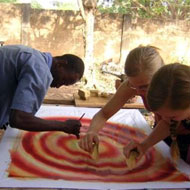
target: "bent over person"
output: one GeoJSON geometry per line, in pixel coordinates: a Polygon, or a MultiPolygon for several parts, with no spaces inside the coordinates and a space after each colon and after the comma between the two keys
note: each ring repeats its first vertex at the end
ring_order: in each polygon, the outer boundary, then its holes
{"type": "Polygon", "coordinates": [[[31,131],[61,131],[78,136],[80,131],[81,123],[77,120],[66,120],[66,122],[45,120],[34,116],[40,107],[47,91],[50,86],[58,88],[63,85],[71,85],[80,80],[83,75],[84,69],[84,62],[78,57],[71,54],[67,54],[60,56],[52,57],[51,53],[45,53],[23,45],[9,45],[0,47],[0,128],[5,128],[8,122],[11,127],[31,131]]]}

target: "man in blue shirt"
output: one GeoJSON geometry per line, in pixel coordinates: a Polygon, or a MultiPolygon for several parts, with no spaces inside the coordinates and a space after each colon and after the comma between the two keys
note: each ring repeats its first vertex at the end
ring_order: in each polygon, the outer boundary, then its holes
{"type": "Polygon", "coordinates": [[[80,80],[84,71],[84,62],[78,57],[71,54],[67,54],[60,56],[52,57],[50,53],[44,53],[29,47],[21,45],[9,45],[0,47],[0,127],[2,128],[7,123],[9,123],[11,127],[31,131],[50,131],[52,130],[61,131],[79,136],[81,122],[77,120],[68,120],[64,122],[45,120],[34,116],[40,107],[47,91],[49,86],[58,88],[63,85],[70,85],[80,80]]]}

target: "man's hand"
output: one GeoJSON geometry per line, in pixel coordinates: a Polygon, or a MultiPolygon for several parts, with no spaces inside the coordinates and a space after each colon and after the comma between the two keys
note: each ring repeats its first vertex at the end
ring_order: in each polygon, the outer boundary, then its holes
{"type": "Polygon", "coordinates": [[[79,120],[75,120],[69,119],[65,121],[66,128],[65,126],[64,132],[69,133],[67,134],[72,134],[76,135],[76,136],[79,140],[80,136],[79,138],[80,128],[82,126],[80,121],[79,120]]]}

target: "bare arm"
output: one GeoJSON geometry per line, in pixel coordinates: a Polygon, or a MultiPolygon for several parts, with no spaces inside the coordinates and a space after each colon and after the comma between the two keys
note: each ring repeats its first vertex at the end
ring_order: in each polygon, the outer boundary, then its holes
{"type": "Polygon", "coordinates": [[[124,81],[117,91],[116,93],[104,107],[97,113],[96,113],[91,122],[89,129],[87,133],[81,140],[79,143],[80,147],[85,150],[89,152],[92,152],[94,144],[94,143],[97,144],[99,143],[98,135],[98,131],[102,128],[104,127],[106,121],[112,116],[120,109],[121,109],[123,105],[127,102],[127,100],[134,96],[136,93],[136,92],[127,86],[127,81],[124,81]]]}
{"type": "Polygon", "coordinates": [[[11,127],[29,131],[62,131],[66,133],[73,134],[77,136],[79,135],[80,129],[80,125],[81,127],[80,121],[76,120],[67,120],[64,122],[53,120],[46,120],[36,117],[30,113],[22,112],[24,111],[15,110],[11,110],[10,119],[10,123],[11,127]]]}
{"type": "Polygon", "coordinates": [[[162,120],[161,119],[149,136],[143,141],[141,143],[131,142],[126,146],[125,146],[123,151],[125,156],[128,158],[130,154],[131,150],[135,149],[136,148],[140,154],[139,153],[139,158],[143,156],[143,155],[150,147],[154,146],[154,145],[162,140],[163,140],[170,135],[169,124],[162,120]]]}
{"type": "Polygon", "coordinates": [[[96,113],[91,122],[90,127],[88,131],[91,132],[93,132],[92,131],[97,133],[104,125],[107,120],[122,108],[125,103],[131,98],[135,95],[135,91],[128,87],[127,85],[127,81],[124,81],[117,91],[116,93],[102,109],[97,113],[96,113]]]}
{"type": "Polygon", "coordinates": [[[142,142],[143,147],[144,145],[145,150],[146,150],[162,140],[163,140],[169,136],[170,134],[170,127],[169,123],[165,122],[164,120],[160,120],[159,122],[148,137],[142,142]]]}

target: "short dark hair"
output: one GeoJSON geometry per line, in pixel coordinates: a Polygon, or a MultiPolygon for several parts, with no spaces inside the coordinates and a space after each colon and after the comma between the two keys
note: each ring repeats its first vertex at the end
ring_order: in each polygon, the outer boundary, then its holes
{"type": "Polygon", "coordinates": [[[61,56],[57,56],[53,58],[60,64],[69,72],[73,72],[79,74],[80,79],[82,78],[84,71],[84,64],[83,60],[79,57],[75,55],[71,54],[65,54],[61,56]]]}

